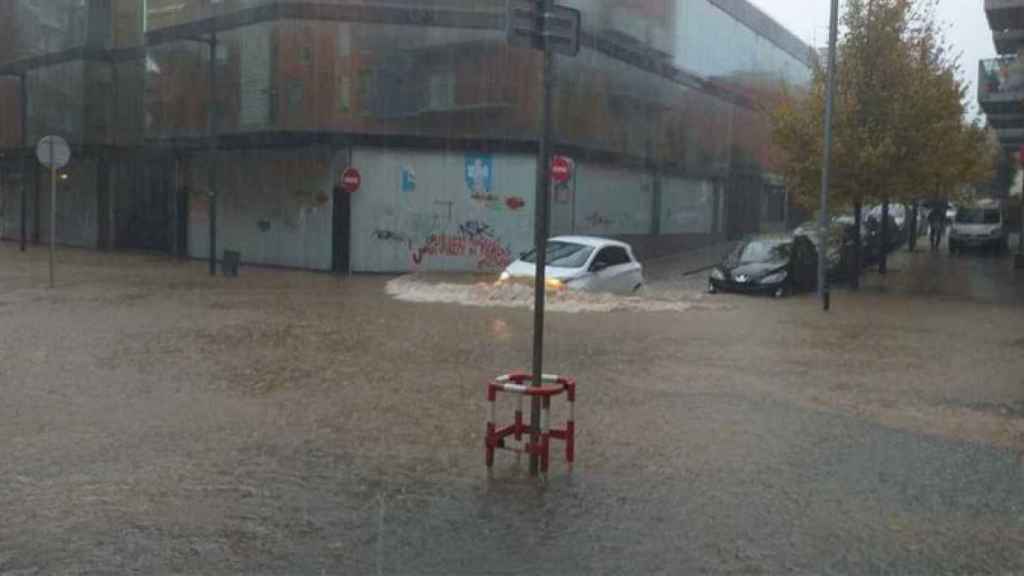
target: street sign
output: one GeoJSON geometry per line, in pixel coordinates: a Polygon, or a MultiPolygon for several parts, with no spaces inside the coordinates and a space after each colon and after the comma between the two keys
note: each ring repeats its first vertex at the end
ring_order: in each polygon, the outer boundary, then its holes
{"type": "Polygon", "coordinates": [[[572,8],[555,5],[550,12],[543,12],[542,2],[535,0],[506,0],[507,4],[506,26],[507,40],[510,45],[543,50],[546,44],[552,51],[569,56],[576,56],[580,50],[581,12],[572,8]]]}
{"type": "Polygon", "coordinates": [[[71,156],[71,151],[66,141],[59,136],[46,136],[40,140],[36,148],[36,156],[40,163],[49,168],[59,169],[64,167],[69,163],[71,156]]]}
{"type": "Polygon", "coordinates": [[[36,149],[36,156],[42,164],[50,169],[50,180],[51,184],[50,201],[49,278],[50,289],[55,286],[55,241],[56,219],[56,206],[57,170],[64,167],[70,162],[71,152],[66,140],[58,136],[51,135],[40,139],[36,149]]]}
{"type": "Polygon", "coordinates": [[[357,169],[350,167],[343,172],[341,179],[341,185],[343,190],[348,193],[353,193],[359,190],[361,183],[361,175],[357,169]]]}
{"type": "Polygon", "coordinates": [[[557,183],[563,183],[568,181],[571,177],[571,166],[570,162],[566,157],[558,155],[553,157],[551,168],[551,179],[557,183]]]}

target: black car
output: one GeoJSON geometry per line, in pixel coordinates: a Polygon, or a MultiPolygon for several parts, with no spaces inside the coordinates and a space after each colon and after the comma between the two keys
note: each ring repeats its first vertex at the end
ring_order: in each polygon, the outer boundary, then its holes
{"type": "Polygon", "coordinates": [[[817,282],[817,251],[814,244],[805,236],[799,235],[757,237],[743,242],[712,270],[709,280],[708,291],[714,293],[721,291],[770,294],[776,297],[783,297],[796,292],[816,289],[817,282]]]}

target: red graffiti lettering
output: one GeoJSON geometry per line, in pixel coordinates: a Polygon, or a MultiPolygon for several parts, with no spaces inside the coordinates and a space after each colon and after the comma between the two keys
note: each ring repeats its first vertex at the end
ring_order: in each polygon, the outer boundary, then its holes
{"type": "Polygon", "coordinates": [[[511,255],[508,249],[497,240],[483,236],[472,238],[460,235],[454,236],[444,235],[433,235],[420,247],[411,253],[414,264],[420,265],[426,256],[453,257],[462,257],[466,256],[478,258],[477,267],[481,269],[490,269],[503,268],[511,262],[511,255]]]}

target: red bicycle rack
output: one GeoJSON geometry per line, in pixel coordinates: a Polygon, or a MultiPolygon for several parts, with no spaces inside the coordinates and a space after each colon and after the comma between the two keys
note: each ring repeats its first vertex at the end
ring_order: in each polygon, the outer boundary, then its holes
{"type": "Polygon", "coordinates": [[[493,468],[495,451],[499,449],[508,450],[518,453],[535,454],[539,456],[541,472],[546,474],[549,466],[551,438],[565,441],[565,457],[570,469],[574,461],[575,422],[574,407],[576,395],[576,382],[571,379],[553,375],[542,375],[542,386],[534,387],[532,375],[523,373],[515,373],[499,377],[487,386],[487,398],[489,405],[489,416],[486,426],[485,449],[485,461],[488,468],[493,468]],[[502,428],[496,425],[496,402],[499,391],[517,395],[517,405],[513,423],[502,428]],[[539,439],[537,443],[532,442],[529,425],[523,422],[523,406],[525,397],[541,399],[541,417],[539,423],[539,439]],[[569,415],[564,429],[552,428],[550,420],[551,399],[564,394],[568,402],[569,415]],[[522,443],[521,449],[506,445],[509,436],[522,443]]]}

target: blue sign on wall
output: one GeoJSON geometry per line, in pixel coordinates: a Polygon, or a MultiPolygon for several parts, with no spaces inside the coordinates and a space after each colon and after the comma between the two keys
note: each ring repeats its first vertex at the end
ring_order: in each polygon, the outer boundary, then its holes
{"type": "Polygon", "coordinates": [[[465,161],[465,179],[467,187],[471,197],[485,196],[491,194],[493,187],[493,156],[484,154],[466,154],[465,161]]]}
{"type": "Polygon", "coordinates": [[[401,190],[406,193],[414,191],[416,187],[416,180],[415,173],[412,168],[408,166],[404,166],[401,170],[401,190]]]}

